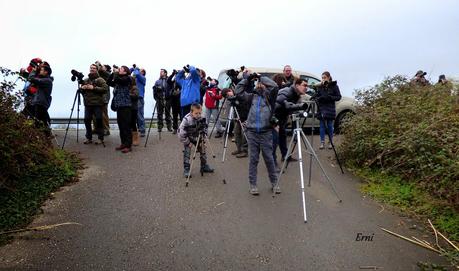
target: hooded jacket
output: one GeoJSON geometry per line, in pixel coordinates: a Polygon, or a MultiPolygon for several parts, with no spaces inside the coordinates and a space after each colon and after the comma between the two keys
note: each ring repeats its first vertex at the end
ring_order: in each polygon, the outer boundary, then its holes
{"type": "Polygon", "coordinates": [[[43,77],[39,76],[37,77],[31,77],[28,79],[31,83],[37,87],[37,91],[34,95],[31,103],[33,106],[37,105],[45,107],[48,110],[51,104],[52,98],[51,94],[53,86],[53,78],[49,76],[43,77]]]}
{"type": "Polygon", "coordinates": [[[329,120],[334,120],[336,117],[336,108],[335,103],[340,100],[341,100],[342,96],[341,96],[339,88],[336,81],[332,81],[326,85],[322,84],[317,88],[316,100],[317,102],[319,114],[319,119],[323,118],[329,120]]]}
{"type": "Polygon", "coordinates": [[[289,112],[286,109],[286,103],[292,103],[296,104],[300,98],[294,87],[295,86],[290,86],[279,90],[276,100],[275,109],[275,114],[278,119],[282,122],[286,122],[288,117],[289,112]]]}
{"type": "Polygon", "coordinates": [[[139,93],[139,97],[142,98],[144,98],[145,88],[146,82],[146,78],[145,76],[141,74],[140,70],[137,68],[133,69],[130,71],[133,73],[136,80],[136,85],[139,93]]]}
{"type": "MultiPolygon", "coordinates": [[[[193,140],[193,142],[197,141],[198,133],[196,134],[189,134],[187,130],[188,127],[195,126],[199,120],[203,119],[202,118],[196,119],[193,118],[191,113],[188,113],[184,118],[181,123],[179,127],[178,134],[178,136],[180,140],[184,145],[189,145],[193,140]]],[[[207,134],[207,127],[204,127],[204,133],[207,134]]]]}
{"type": "Polygon", "coordinates": [[[185,72],[182,70],[177,73],[176,78],[176,83],[180,85],[181,89],[181,93],[180,102],[182,107],[186,106],[191,104],[200,102],[200,90],[201,80],[198,72],[194,66],[190,66],[190,76],[185,79],[185,72]]]}
{"type": "Polygon", "coordinates": [[[208,87],[205,93],[205,105],[207,109],[216,109],[217,107],[217,102],[222,99],[222,95],[218,93],[219,91],[217,87],[213,86],[212,87],[208,87]]]}
{"type": "Polygon", "coordinates": [[[109,89],[107,84],[105,80],[101,77],[100,77],[98,73],[94,74],[90,73],[86,79],[84,81],[84,85],[89,84],[94,86],[94,89],[88,90],[90,89],[80,89],[81,94],[82,93],[84,101],[84,105],[87,106],[102,106],[104,103],[104,96],[108,90],[109,89]]]}
{"type": "Polygon", "coordinates": [[[238,96],[246,92],[247,97],[250,102],[250,108],[247,119],[247,129],[254,132],[259,133],[270,131],[272,129],[271,120],[273,113],[275,101],[275,95],[278,88],[277,84],[271,79],[267,77],[261,77],[260,80],[261,83],[266,86],[266,90],[262,91],[254,90],[250,82],[246,79],[241,80],[236,87],[236,95],[238,96]]]}
{"type": "Polygon", "coordinates": [[[121,76],[117,73],[112,73],[107,81],[108,85],[114,87],[112,105],[112,109],[117,109],[121,107],[131,107],[132,103],[130,93],[131,85],[132,81],[132,77],[126,74],[121,76]]]}

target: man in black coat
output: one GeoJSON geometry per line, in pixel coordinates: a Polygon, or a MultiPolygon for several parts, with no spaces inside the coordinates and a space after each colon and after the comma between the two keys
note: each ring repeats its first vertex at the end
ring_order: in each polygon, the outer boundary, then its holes
{"type": "MultiPolygon", "coordinates": [[[[278,93],[276,101],[275,110],[275,115],[279,122],[279,147],[281,151],[282,161],[284,160],[288,150],[287,143],[286,127],[288,119],[289,114],[292,110],[296,108],[296,110],[303,109],[304,104],[296,104],[299,102],[301,95],[305,94],[308,87],[308,82],[304,79],[297,79],[292,86],[281,89],[278,93]]],[[[293,158],[289,157],[289,161],[297,161],[293,158]]],[[[276,161],[275,150],[273,154],[276,161]]]]}

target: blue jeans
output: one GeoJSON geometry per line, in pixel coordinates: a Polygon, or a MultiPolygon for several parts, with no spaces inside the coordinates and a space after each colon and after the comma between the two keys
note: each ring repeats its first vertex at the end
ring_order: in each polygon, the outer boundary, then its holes
{"type": "Polygon", "coordinates": [[[273,129],[272,133],[273,137],[273,144],[271,145],[273,145],[272,149],[273,147],[273,153],[272,151],[274,161],[277,166],[277,154],[276,154],[279,138],[278,132],[277,131],[273,129]]]}
{"type": "Polygon", "coordinates": [[[330,136],[330,139],[332,142],[333,138],[333,134],[334,130],[333,125],[333,120],[320,120],[320,138],[321,142],[325,142],[325,139],[326,127],[328,128],[328,132],[330,136]]]}
{"type": "Polygon", "coordinates": [[[143,97],[139,97],[138,102],[137,123],[138,129],[141,134],[144,134],[145,132],[145,128],[144,109],[144,99],[143,97]]]}

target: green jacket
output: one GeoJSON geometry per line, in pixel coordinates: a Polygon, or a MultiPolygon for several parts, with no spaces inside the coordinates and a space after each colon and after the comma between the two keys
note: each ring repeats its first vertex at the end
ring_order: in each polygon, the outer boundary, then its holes
{"type": "Polygon", "coordinates": [[[109,88],[105,80],[98,75],[94,79],[90,76],[84,80],[84,84],[90,84],[94,86],[94,89],[88,90],[90,89],[80,89],[81,92],[83,96],[85,106],[100,106],[104,105],[104,96],[107,92],[109,88]]]}

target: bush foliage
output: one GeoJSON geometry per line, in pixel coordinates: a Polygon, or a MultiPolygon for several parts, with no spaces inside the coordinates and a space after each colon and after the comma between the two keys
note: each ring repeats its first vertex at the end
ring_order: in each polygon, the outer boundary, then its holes
{"type": "Polygon", "coordinates": [[[373,87],[356,91],[356,99],[358,103],[357,114],[347,121],[344,126],[344,137],[340,150],[341,154],[349,165],[372,170],[378,170],[385,174],[399,177],[404,182],[413,183],[425,190],[431,195],[438,199],[445,200],[458,211],[459,205],[459,98],[453,84],[424,86],[415,86],[410,84],[407,79],[401,76],[394,76],[373,87]]]}
{"type": "Polygon", "coordinates": [[[72,180],[76,177],[79,164],[78,158],[74,155],[54,148],[50,139],[43,130],[34,125],[34,121],[27,118],[19,112],[22,101],[21,96],[14,90],[16,82],[7,79],[15,78],[18,74],[0,67],[0,71],[3,76],[2,82],[0,82],[0,231],[11,229],[29,222],[32,216],[51,192],[68,181],[72,180]]]}

